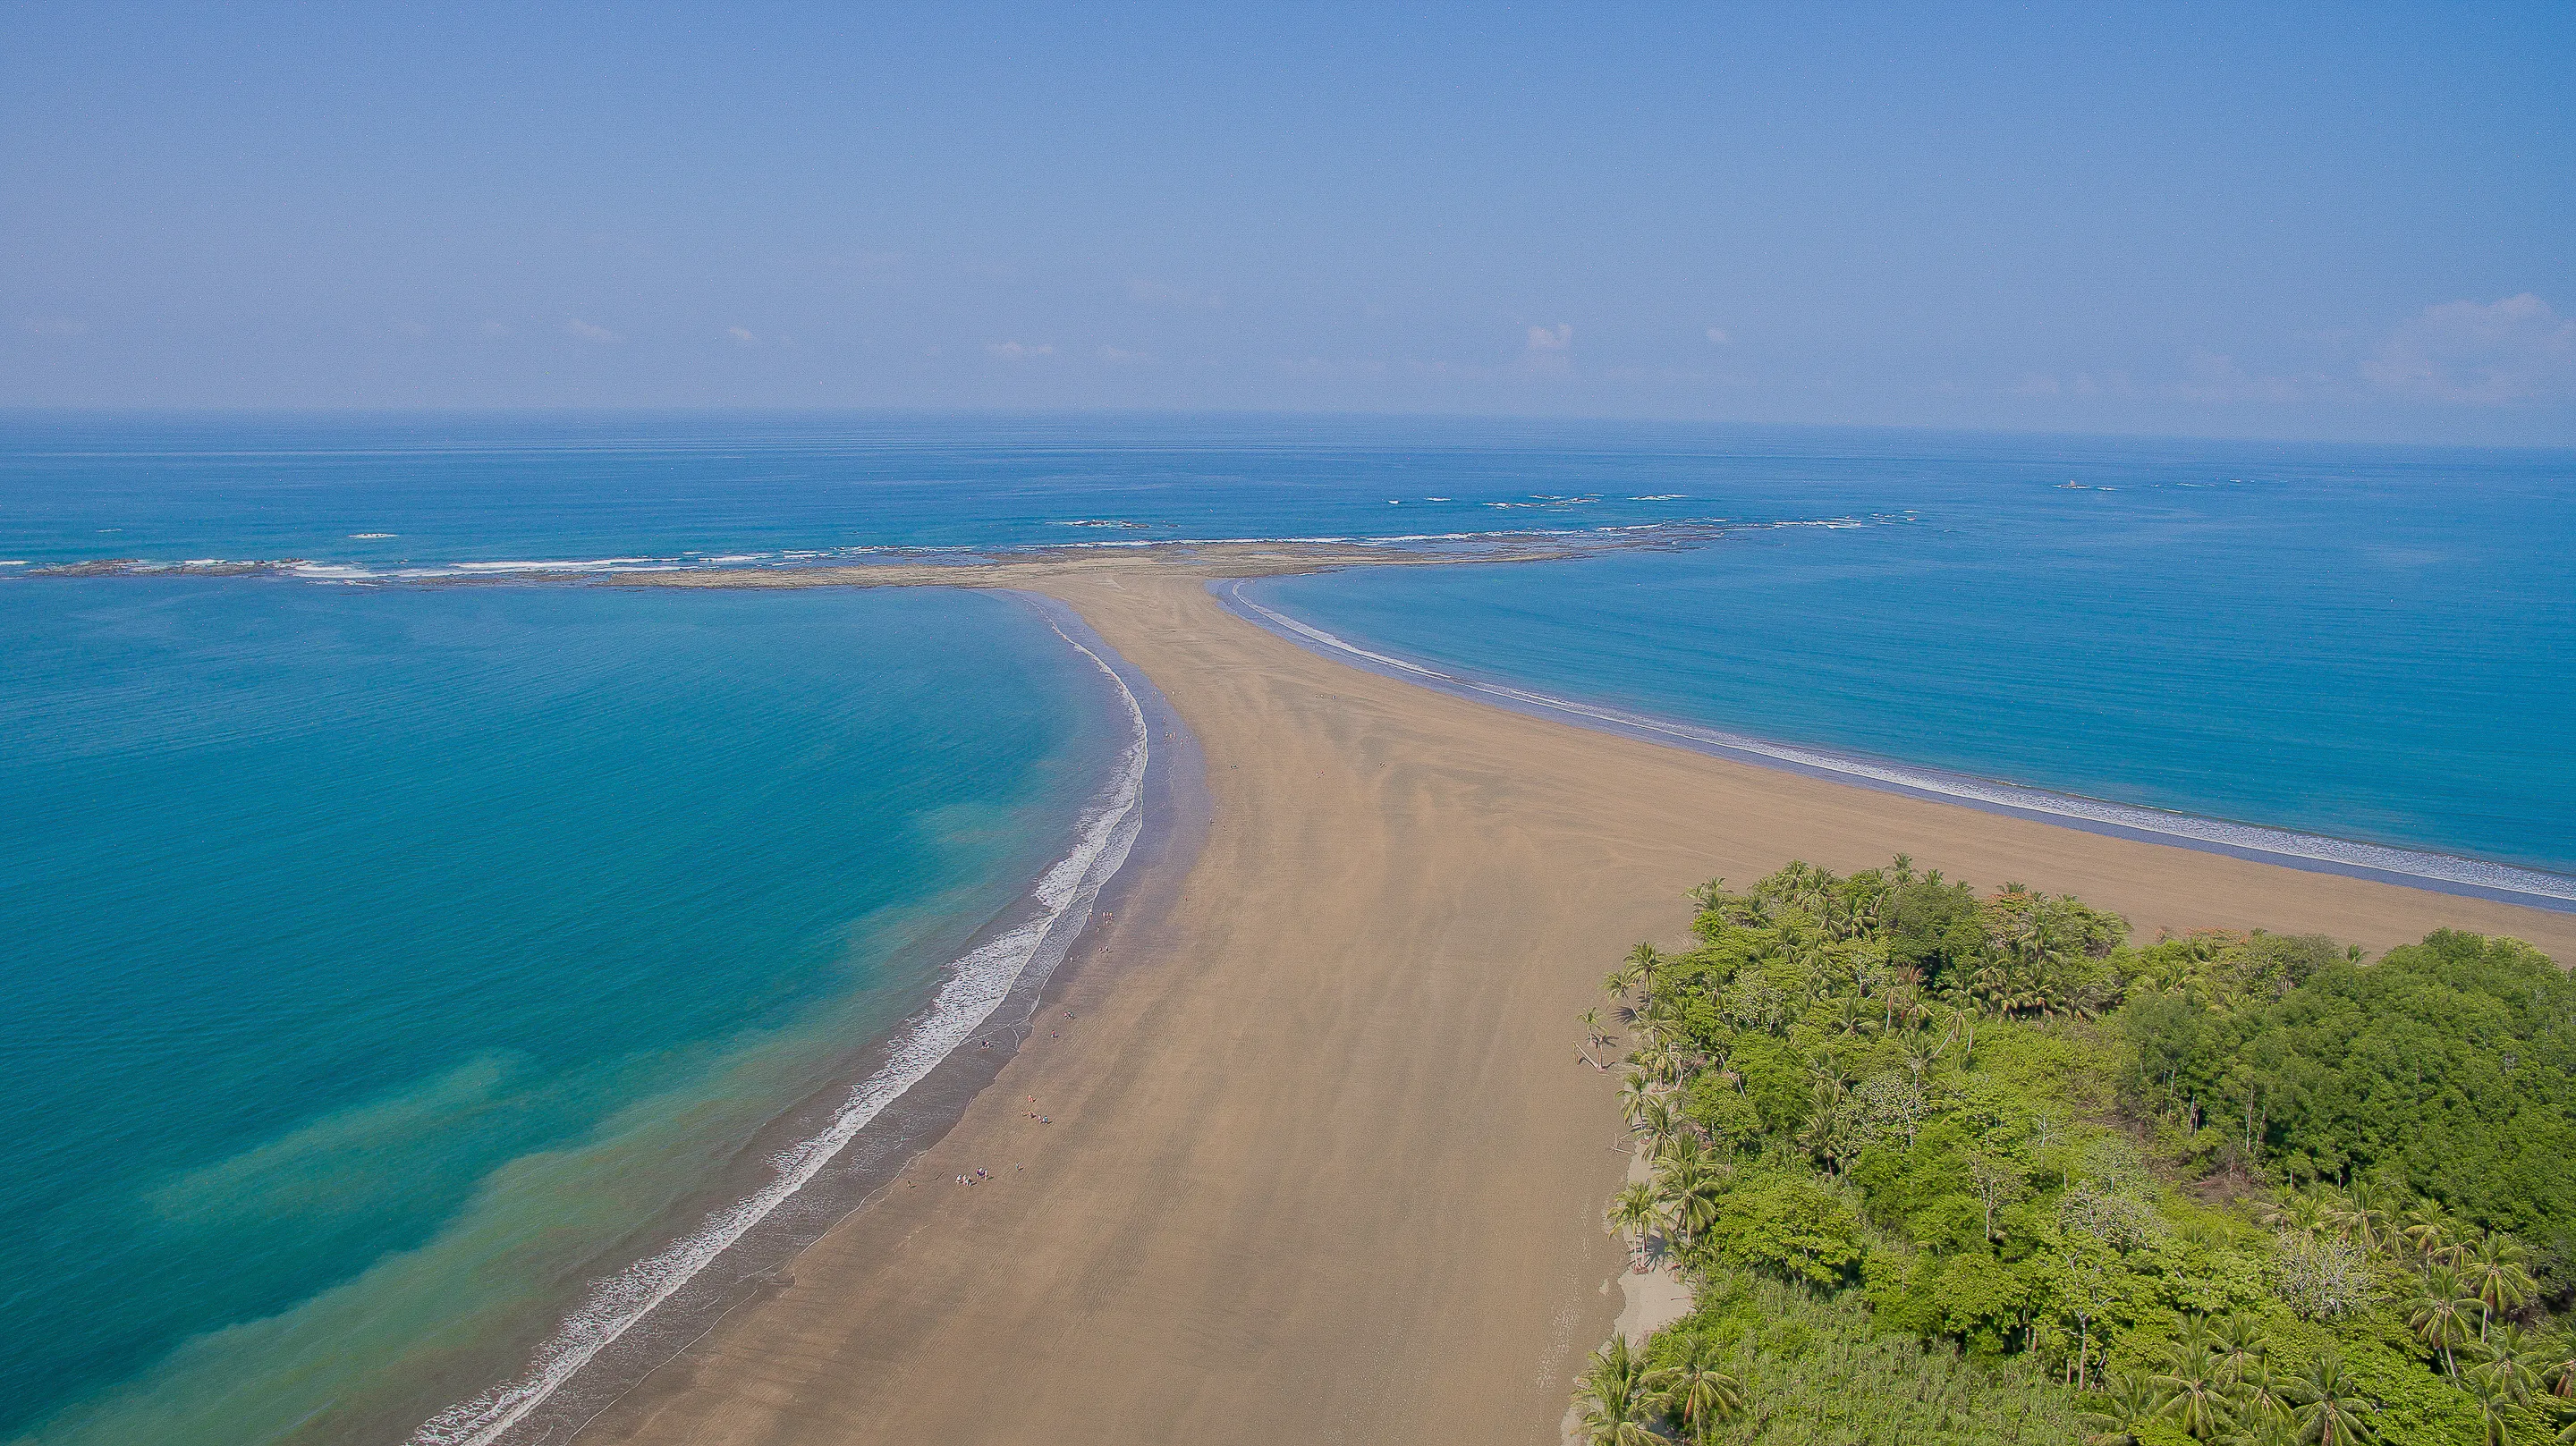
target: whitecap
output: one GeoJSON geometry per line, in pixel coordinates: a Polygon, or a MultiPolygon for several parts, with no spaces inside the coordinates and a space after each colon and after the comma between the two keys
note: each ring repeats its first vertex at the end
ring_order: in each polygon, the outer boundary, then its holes
{"type": "Polygon", "coordinates": [[[448,565],[450,571],[460,572],[573,571],[628,565],[654,563],[656,559],[640,557],[624,557],[587,560],[550,560],[461,562],[448,565]]]}

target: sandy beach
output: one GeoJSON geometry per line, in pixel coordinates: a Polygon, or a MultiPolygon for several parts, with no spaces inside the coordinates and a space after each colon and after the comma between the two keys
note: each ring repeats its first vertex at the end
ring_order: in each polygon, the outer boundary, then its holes
{"type": "Polygon", "coordinates": [[[1797,856],[1843,871],[1903,853],[1985,887],[2013,879],[2121,911],[2143,939],[2163,928],[2259,926],[2387,947],[2444,925],[2523,937],[2564,961],[2576,957],[2576,917],[2080,832],[1582,731],[1358,672],[1304,651],[1226,613],[1204,589],[1216,561],[983,570],[973,579],[1058,595],[1158,686],[1203,749],[1210,820],[1202,849],[1094,930],[1030,1043],[901,1182],[797,1258],[777,1289],[733,1314],[591,1424],[583,1441],[735,1446],[869,1442],[1548,1442],[1556,1439],[1573,1373],[1620,1312],[1622,1253],[1597,1222],[1626,1170],[1610,1082],[1575,1059],[1576,1024],[1605,969],[1634,942],[1685,937],[1688,887],[1717,874],[1742,884],[1797,856]]]}

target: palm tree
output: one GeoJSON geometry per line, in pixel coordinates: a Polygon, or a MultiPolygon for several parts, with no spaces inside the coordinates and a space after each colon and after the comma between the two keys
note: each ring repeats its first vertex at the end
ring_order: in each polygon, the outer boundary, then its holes
{"type": "Polygon", "coordinates": [[[1605,1071],[1610,1067],[1592,1054],[1592,1050],[1604,1048],[1612,1041],[1603,1027],[1600,1012],[1596,1007],[1578,1016],[1578,1022],[1585,1027],[1585,1042],[1578,1046],[1578,1057],[1597,1070],[1605,1071]]]}
{"type": "Polygon", "coordinates": [[[1709,1440],[1715,1424],[1742,1409],[1745,1397],[1743,1383],[1720,1369],[1721,1353],[1705,1335],[1688,1335],[1673,1365],[1649,1374],[1648,1383],[1659,1391],[1664,1410],[1678,1418],[1689,1435],[1701,1443],[1709,1440]]]}
{"type": "Polygon", "coordinates": [[[1605,1231],[1628,1238],[1633,1259],[1641,1260],[1646,1239],[1660,1219],[1659,1203],[1652,1189],[1642,1182],[1629,1184],[1616,1195],[1605,1211],[1605,1231]]]}
{"type": "Polygon", "coordinates": [[[2415,1294],[2406,1303],[2408,1328],[2429,1348],[2441,1351],[2447,1375],[2458,1378],[2453,1349],[2468,1338],[2468,1322],[2483,1305],[2464,1290],[2455,1271],[2448,1265],[2438,1263],[2427,1265],[2415,1294]]]}
{"type": "Polygon", "coordinates": [[[2214,1347],[2220,1361],[2232,1381],[2244,1382],[2266,1353],[2258,1324],[2252,1317],[2242,1314],[2231,1314],[2218,1322],[2212,1334],[2214,1347]]]}
{"type": "Polygon", "coordinates": [[[1718,1221],[1726,1182],[1723,1168],[1704,1154],[1694,1154],[1675,1160],[1657,1174],[1655,1185],[1662,1217],[1680,1243],[1694,1241],[1718,1221]]]}
{"type": "Polygon", "coordinates": [[[2576,1331],[2558,1336],[2541,1352],[2544,1363],[2539,1369],[2543,1388],[2563,1401],[2576,1401],[2576,1331]]]}
{"type": "Polygon", "coordinates": [[[2416,1255],[2427,1261],[2442,1262],[2454,1251],[2452,1242],[2457,1233],[2457,1221],[2436,1202],[2423,1201],[2408,1209],[2400,1218],[2399,1233],[2416,1255]]]}
{"type": "Polygon", "coordinates": [[[2269,1364],[2258,1353],[2239,1371],[2234,1391],[2239,1419],[2253,1422],[2259,1429],[2266,1425],[2283,1426],[2294,1424],[2296,1403],[2291,1393],[2292,1382],[2275,1374],[2269,1364]]]}
{"type": "Polygon", "coordinates": [[[1652,993],[1656,978],[1666,961],[1652,943],[1641,942],[1634,947],[1623,961],[1624,968],[1633,975],[1639,987],[1648,994],[1652,993]]]}
{"type": "Polygon", "coordinates": [[[1642,1070],[1632,1068],[1624,1073],[1619,1093],[1619,1106],[1622,1116],[1633,1130],[1639,1128],[1649,1111],[1650,1105],[1661,1102],[1652,1082],[1642,1070]]]}
{"type": "Polygon", "coordinates": [[[1605,974],[1601,984],[1602,993],[1614,1001],[1623,999],[1638,985],[1639,981],[1633,965],[1625,962],[1605,974]]]}
{"type": "Polygon", "coordinates": [[[1875,1031],[1879,1026],[1878,1011],[1871,1008],[1867,1000],[1856,994],[1838,996],[1830,1021],[1847,1037],[1875,1031]]]}
{"type": "Polygon", "coordinates": [[[2366,1249],[2377,1250],[2388,1244],[2392,1233],[2389,1212],[2382,1202],[2381,1193],[2364,1181],[2355,1181],[2348,1187],[2332,1212],[2334,1225],[2349,1241],[2366,1249]]]}
{"type": "Polygon", "coordinates": [[[1839,1080],[1820,1077],[1814,1084],[1811,1114],[1797,1136],[1797,1142],[1826,1164],[1831,1173],[1839,1179],[1843,1162],[1855,1151],[1854,1131],[1843,1103],[1846,1094],[1839,1080]]]}
{"type": "Polygon", "coordinates": [[[1577,1389],[1586,1446],[1661,1446],[1661,1437],[1652,1429],[1658,1406],[1647,1384],[1643,1360],[1631,1351],[1625,1337],[1615,1336],[1593,1355],[1577,1389]]]}
{"type": "Polygon", "coordinates": [[[2488,1323],[2528,1300],[2536,1284],[2523,1266],[2529,1255],[2522,1246],[2508,1237],[2485,1231],[2461,1250],[2461,1266],[2465,1284],[2481,1304],[2481,1337],[2486,1331],[2488,1323]]]}
{"type": "Polygon", "coordinates": [[[2508,1322],[2492,1332],[2486,1340],[2470,1344],[2468,1352],[2476,1363],[2468,1372],[2471,1380],[2500,1392],[2515,1404],[2526,1404],[2543,1389],[2543,1365],[2539,1360],[2538,1348],[2523,1325],[2508,1322]]]}
{"type": "Polygon", "coordinates": [[[2168,1348],[2168,1355],[2178,1358],[2186,1353],[2207,1352],[2215,1358],[2219,1344],[2219,1338],[2206,1313],[2187,1313],[2183,1318],[2181,1331],[2168,1348]]]}
{"type": "Polygon", "coordinates": [[[2233,1439],[2241,1446],[2297,1446],[2298,1440],[2295,1417],[2284,1414],[2258,1416],[2233,1439]]]}
{"type": "Polygon", "coordinates": [[[1645,1063],[1666,1085],[1678,1087],[1685,1083],[1689,1074],[1705,1061],[1684,1039],[1674,1038],[1662,1041],[1646,1058],[1645,1063]]]}
{"type": "Polygon", "coordinates": [[[1989,961],[1973,972],[1968,979],[1968,991],[1974,997],[2000,1009],[2008,996],[2012,979],[2009,973],[2000,961],[1989,961]]]}
{"type": "Polygon", "coordinates": [[[2289,1387],[2289,1395],[2295,1402],[2300,1441],[2315,1446],[2365,1446],[2377,1438],[2362,1418],[2376,1407],[2363,1398],[2340,1353],[2324,1351],[2314,1360],[2306,1373],[2289,1387]]]}
{"type": "Polygon", "coordinates": [[[2482,1383],[2471,1393],[2481,1433],[2481,1446],[2511,1446],[2514,1425],[2512,1400],[2504,1391],[2491,1383],[2482,1383]]]}
{"type": "Polygon", "coordinates": [[[1637,1099],[1635,1112],[1629,1121],[1632,1131],[1650,1152],[1656,1151],[1683,1133],[1685,1123],[1668,1098],[1654,1093],[1644,1093],[1637,1099]]]}
{"type": "Polygon", "coordinates": [[[2166,1370],[2151,1378],[2163,1396],[2160,1413],[2197,1441],[2213,1439],[2229,1426],[2231,1415],[2227,1384],[2215,1356],[2207,1345],[2175,1348],[2166,1370]]]}
{"type": "Polygon", "coordinates": [[[2263,1212],[2265,1221],[2277,1230],[2305,1236],[2315,1236],[2324,1234],[2333,1219],[2327,1201],[2316,1194],[2303,1191],[2291,1194],[2267,1206],[2263,1212]]]}
{"type": "Polygon", "coordinates": [[[2151,1380],[2137,1372],[2125,1370],[2111,1374],[2104,1384],[2101,1407],[2080,1412],[2079,1420],[2087,1429],[2086,1446],[2137,1446],[2140,1431],[2159,1419],[2160,1397],[2151,1380]]]}
{"type": "Polygon", "coordinates": [[[1885,1015],[1884,1028],[1891,1033],[1901,1027],[1911,1031],[1927,1012],[1922,1000],[1923,976],[1918,968],[1908,965],[1894,971],[1887,986],[1882,989],[1882,1002],[1885,1015]]]}

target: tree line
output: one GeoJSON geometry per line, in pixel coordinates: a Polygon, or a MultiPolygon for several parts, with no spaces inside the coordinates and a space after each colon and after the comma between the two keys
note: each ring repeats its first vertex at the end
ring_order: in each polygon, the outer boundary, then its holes
{"type": "Polygon", "coordinates": [[[2576,1298],[2576,984],[2527,944],[2445,931],[2372,961],[2322,938],[2211,930],[2137,946],[2117,915],[2013,884],[1984,893],[1898,860],[1845,877],[1797,862],[1737,893],[1718,880],[1695,891],[1694,944],[1676,952],[1639,944],[1604,981],[1607,1006],[1584,1016],[1583,1058],[1619,1076],[1620,1108],[1649,1171],[1610,1202],[1604,1223],[1629,1241],[1637,1265],[1673,1263],[1693,1284],[1693,1312],[1634,1351],[1615,1340],[1595,1356],[1577,1397],[1590,1440],[2090,1441],[2097,1446],[2179,1446],[2185,1442],[2576,1444],[2576,1341],[2561,1318],[2576,1298]]]}

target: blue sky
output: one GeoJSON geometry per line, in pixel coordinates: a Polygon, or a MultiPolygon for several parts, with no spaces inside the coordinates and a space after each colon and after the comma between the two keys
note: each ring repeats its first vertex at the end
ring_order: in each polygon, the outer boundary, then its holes
{"type": "Polygon", "coordinates": [[[863,406],[1381,410],[2569,444],[2576,428],[2576,7],[1186,6],[138,6],[33,4],[0,16],[0,406],[863,406]]]}

